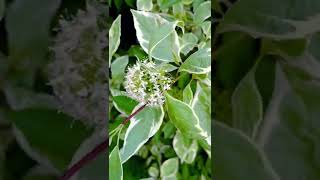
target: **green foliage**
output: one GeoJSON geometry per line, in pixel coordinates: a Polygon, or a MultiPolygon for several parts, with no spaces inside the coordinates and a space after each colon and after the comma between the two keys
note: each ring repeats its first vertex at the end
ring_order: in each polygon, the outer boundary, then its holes
{"type": "Polygon", "coordinates": [[[216,150],[213,157],[214,161],[214,171],[217,179],[286,179],[297,180],[302,178],[311,179],[319,179],[320,175],[318,170],[319,164],[319,134],[319,123],[315,123],[315,117],[319,115],[319,94],[319,37],[319,20],[320,6],[319,1],[312,0],[302,1],[289,0],[277,1],[268,1],[241,0],[226,5],[228,8],[225,12],[217,1],[213,1],[213,9],[219,16],[215,19],[216,29],[213,33],[217,40],[215,57],[217,61],[217,70],[216,75],[217,83],[214,89],[214,119],[214,146],[216,150]],[[231,149],[237,149],[236,153],[231,149]]]}
{"type": "MultiPolygon", "coordinates": [[[[127,73],[127,69],[138,62],[142,63],[146,59],[155,63],[155,71],[164,72],[175,81],[171,84],[171,89],[161,93],[165,98],[165,103],[154,107],[148,105],[131,119],[128,125],[119,125],[123,118],[109,121],[109,125],[113,130],[110,135],[117,138],[110,138],[111,149],[120,148],[120,157],[124,171],[124,178],[139,179],[190,179],[211,179],[211,168],[206,167],[205,163],[210,164],[211,159],[211,84],[209,78],[211,70],[211,32],[210,13],[211,1],[197,1],[163,0],[153,1],[137,0],[136,4],[137,10],[131,9],[132,18],[128,21],[133,21],[137,39],[139,44],[133,44],[129,50],[121,49],[123,43],[127,43],[125,39],[121,40],[119,48],[114,54],[112,48],[111,71],[111,83],[109,87],[112,93],[111,104],[115,108],[110,108],[110,114],[116,114],[127,117],[144,104],[131,98],[129,93],[123,91],[126,85],[122,79],[122,75],[127,73]],[[130,165],[131,161],[138,157],[144,163],[139,166],[140,175],[133,172],[128,172],[125,167],[130,165]]],[[[109,47],[115,46],[120,40],[120,36],[114,36],[109,47]]],[[[112,24],[115,25],[119,20],[126,16],[122,15],[117,17],[112,24]]],[[[109,172],[113,171],[112,167],[109,167],[109,172]]],[[[123,29],[118,25],[116,29],[123,29]]]]}

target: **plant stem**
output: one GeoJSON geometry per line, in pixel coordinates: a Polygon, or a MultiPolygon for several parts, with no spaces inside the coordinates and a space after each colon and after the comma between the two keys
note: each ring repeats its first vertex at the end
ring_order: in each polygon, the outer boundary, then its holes
{"type": "Polygon", "coordinates": [[[122,124],[126,124],[129,120],[139,112],[145,108],[146,106],[146,104],[145,104],[139,108],[133,113],[122,122],[122,124]]]}
{"type": "Polygon", "coordinates": [[[76,163],[69,169],[66,172],[59,180],[68,180],[70,178],[86,164],[97,157],[97,155],[101,153],[106,149],[107,149],[108,145],[108,139],[107,139],[100,144],[95,147],[92,151],[87,154],[80,160],[76,163]]]}
{"type": "MultiPolygon", "coordinates": [[[[106,138],[108,139],[104,141],[98,145],[91,151],[83,157],[77,162],[73,165],[65,172],[63,176],[58,179],[60,180],[67,180],[70,178],[84,166],[89,162],[94,159],[101,153],[105,150],[107,149],[108,145],[109,138],[106,138]]],[[[130,119],[147,106],[146,105],[145,103],[144,105],[140,107],[123,121],[122,123],[123,125],[127,123],[130,119]]]]}

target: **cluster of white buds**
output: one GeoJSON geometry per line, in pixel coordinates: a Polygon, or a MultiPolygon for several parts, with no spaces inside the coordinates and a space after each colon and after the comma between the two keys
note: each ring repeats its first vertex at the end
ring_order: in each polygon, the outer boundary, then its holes
{"type": "Polygon", "coordinates": [[[125,77],[124,88],[125,86],[126,91],[130,97],[142,103],[147,104],[147,106],[158,106],[163,104],[165,100],[164,91],[169,90],[172,82],[172,79],[166,75],[166,72],[156,68],[155,62],[144,60],[146,61],[138,62],[133,66],[128,68],[128,71],[125,77]]]}

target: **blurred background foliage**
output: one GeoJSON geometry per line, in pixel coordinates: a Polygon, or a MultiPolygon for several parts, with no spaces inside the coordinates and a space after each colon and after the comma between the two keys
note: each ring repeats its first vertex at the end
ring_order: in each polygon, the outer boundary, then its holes
{"type": "Polygon", "coordinates": [[[317,0],[296,1],[292,0],[263,0],[259,1],[249,0],[213,0],[214,10],[213,14],[214,18],[213,32],[214,48],[213,56],[216,61],[215,81],[213,91],[213,115],[215,120],[213,124],[214,160],[214,176],[218,179],[265,179],[302,180],[300,179],[316,180],[320,178],[319,170],[320,166],[319,155],[319,147],[320,143],[319,132],[320,128],[319,119],[320,112],[319,89],[320,62],[319,57],[319,36],[320,28],[319,24],[320,4],[317,0]]]}
{"type": "MultiPolygon", "coordinates": [[[[0,180],[46,180],[57,179],[67,167],[82,156],[105,137],[101,132],[105,131],[106,126],[89,123],[94,119],[83,119],[62,106],[64,99],[59,99],[58,88],[66,89],[71,87],[52,87],[49,65],[59,57],[52,47],[58,47],[56,39],[63,31],[62,20],[73,28],[72,20],[82,12],[82,16],[87,16],[88,3],[84,0],[75,1],[69,0],[50,0],[46,1],[38,0],[0,0],[0,180]]],[[[102,179],[106,177],[106,159],[102,155],[76,175],[84,179],[102,179]]],[[[79,39],[74,39],[74,49],[78,49],[77,54],[85,52],[78,47],[89,42],[82,33],[79,39]]],[[[104,14],[109,15],[106,8],[107,2],[90,1],[90,6],[101,8],[104,14]]],[[[102,45],[106,48],[102,50],[106,57],[102,61],[107,60],[107,41],[102,45]]],[[[79,60],[86,60],[84,56],[79,56],[79,60]]],[[[72,102],[76,105],[68,108],[76,108],[77,102],[72,102]]],[[[110,21],[105,17],[105,25],[110,21]]],[[[90,96],[82,96],[83,100],[90,96]]],[[[105,39],[107,39],[107,33],[104,33],[105,39]]],[[[106,32],[108,28],[104,26],[106,32]]],[[[69,75],[65,73],[65,78],[69,75]]],[[[67,60],[63,61],[68,64],[67,60]]]]}

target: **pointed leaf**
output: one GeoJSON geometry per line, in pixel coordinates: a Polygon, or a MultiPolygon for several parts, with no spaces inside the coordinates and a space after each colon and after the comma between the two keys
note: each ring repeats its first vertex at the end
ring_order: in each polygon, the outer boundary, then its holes
{"type": "Polygon", "coordinates": [[[123,173],[122,164],[121,162],[119,150],[118,146],[115,146],[115,147],[111,153],[109,157],[109,179],[116,180],[122,180],[123,178],[123,173]]]}
{"type": "Polygon", "coordinates": [[[182,163],[187,162],[185,163],[191,164],[194,160],[197,154],[198,146],[197,141],[192,139],[189,139],[185,137],[179,132],[177,132],[173,140],[173,147],[181,162],[182,163]]]}
{"type": "Polygon", "coordinates": [[[250,137],[254,137],[256,133],[258,126],[262,120],[263,116],[263,105],[262,98],[258,89],[255,79],[255,74],[257,65],[256,64],[240,82],[233,93],[232,98],[232,103],[233,121],[234,127],[241,130],[250,137]]]}
{"type": "Polygon", "coordinates": [[[188,57],[185,61],[180,67],[179,71],[184,71],[195,74],[203,74],[207,73],[211,71],[211,49],[209,48],[205,49],[201,49],[197,51],[188,57]]]}
{"type": "Polygon", "coordinates": [[[159,15],[154,13],[139,11],[131,10],[134,20],[134,25],[136,30],[136,34],[139,42],[141,46],[147,54],[151,48],[151,53],[149,55],[158,60],[168,62],[174,62],[175,60],[180,61],[179,54],[179,43],[178,36],[174,29],[177,23],[173,23],[166,20],[159,15]],[[151,39],[152,43],[150,44],[151,39]]]}
{"type": "Polygon", "coordinates": [[[200,123],[198,118],[195,113],[189,105],[177,99],[176,99],[167,93],[166,94],[166,103],[169,116],[171,121],[182,134],[189,138],[196,138],[200,139],[207,138],[209,134],[206,134],[200,126],[200,123]]]}
{"type": "Polygon", "coordinates": [[[111,60],[113,55],[117,50],[120,44],[121,28],[121,16],[120,14],[112,24],[109,31],[109,67],[111,64],[111,60]]]}
{"type": "MultiPolygon", "coordinates": [[[[146,106],[145,108],[136,115],[130,120],[130,124],[126,132],[123,146],[120,153],[121,155],[121,159],[122,163],[126,162],[129,158],[135,154],[148,140],[150,138],[158,131],[161,125],[163,120],[164,114],[162,107],[150,107],[146,106]]],[[[135,111],[134,109],[133,112],[135,111]]]]}

